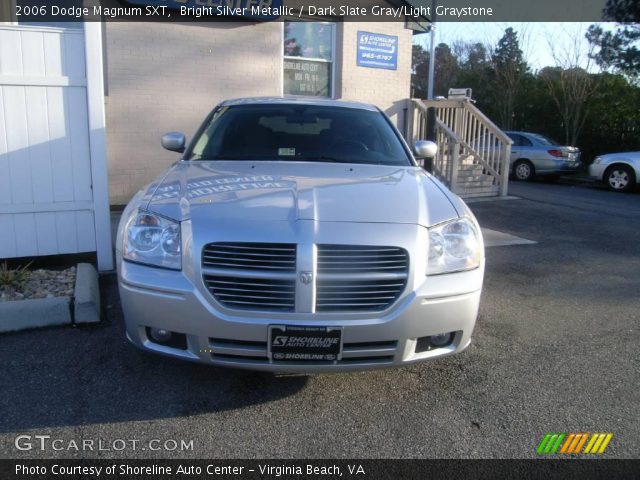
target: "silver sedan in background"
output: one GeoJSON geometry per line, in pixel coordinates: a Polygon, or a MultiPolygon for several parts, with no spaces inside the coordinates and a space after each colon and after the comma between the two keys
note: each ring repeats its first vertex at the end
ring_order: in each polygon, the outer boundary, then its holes
{"type": "Polygon", "coordinates": [[[537,175],[553,178],[565,174],[577,173],[581,171],[580,149],[570,146],[563,146],[548,137],[536,133],[516,131],[508,131],[504,132],[513,140],[510,163],[512,175],[516,180],[525,181],[531,181],[537,175]]]}
{"type": "MultiPolygon", "coordinates": [[[[164,148],[182,153],[182,159],[136,195],[124,211],[118,233],[117,252],[118,277],[128,339],[140,349],[207,364],[265,370],[301,372],[337,371],[407,365],[461,352],[469,345],[479,306],[484,268],[483,240],[478,223],[465,203],[419,166],[401,136],[385,114],[374,106],[348,102],[308,99],[260,98],[229,101],[219,104],[207,118],[187,148],[183,134],[167,134],[163,139],[164,148]]],[[[433,156],[436,146],[432,142],[416,142],[418,156],[433,156]]]]}

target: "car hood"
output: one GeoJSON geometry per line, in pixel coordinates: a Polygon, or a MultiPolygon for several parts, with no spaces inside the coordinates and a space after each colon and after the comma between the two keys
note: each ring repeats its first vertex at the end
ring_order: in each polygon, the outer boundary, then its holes
{"type": "Polygon", "coordinates": [[[427,227],[457,217],[458,212],[438,182],[418,167],[408,167],[307,162],[249,161],[198,161],[194,162],[178,162],[160,179],[148,187],[140,204],[149,210],[177,220],[201,217],[207,219],[249,221],[282,221],[311,220],[323,222],[351,222],[419,224],[427,227]]]}

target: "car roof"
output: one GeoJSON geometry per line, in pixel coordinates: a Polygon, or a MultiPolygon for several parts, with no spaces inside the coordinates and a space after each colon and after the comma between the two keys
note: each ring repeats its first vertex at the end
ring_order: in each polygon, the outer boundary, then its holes
{"type": "Polygon", "coordinates": [[[505,131],[506,134],[517,134],[528,135],[541,136],[545,136],[543,135],[538,133],[525,131],[505,131]]]}
{"type": "Polygon", "coordinates": [[[309,105],[347,108],[374,111],[380,110],[376,106],[369,104],[357,102],[324,98],[296,96],[266,97],[246,97],[226,100],[221,103],[222,106],[251,105],[309,105]]]}

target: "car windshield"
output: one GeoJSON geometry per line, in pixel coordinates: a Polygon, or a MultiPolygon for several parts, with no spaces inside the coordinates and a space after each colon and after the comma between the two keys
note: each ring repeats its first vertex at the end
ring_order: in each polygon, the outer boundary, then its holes
{"type": "Polygon", "coordinates": [[[540,143],[540,144],[548,146],[560,146],[560,144],[554,140],[542,135],[538,134],[528,134],[532,137],[540,143]]]}
{"type": "Polygon", "coordinates": [[[311,105],[238,105],[218,108],[205,122],[184,158],[189,160],[265,160],[358,163],[409,166],[411,162],[397,135],[381,112],[353,108],[311,105]]]}

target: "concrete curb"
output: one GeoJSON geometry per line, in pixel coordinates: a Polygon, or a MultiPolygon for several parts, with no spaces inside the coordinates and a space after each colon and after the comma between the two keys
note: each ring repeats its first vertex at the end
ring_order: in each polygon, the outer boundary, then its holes
{"type": "Polygon", "coordinates": [[[10,332],[34,328],[43,327],[65,325],[70,325],[72,321],[70,309],[70,297],[52,297],[54,298],[35,299],[0,302],[0,332],[10,332]]]}
{"type": "Polygon", "coordinates": [[[591,177],[580,175],[574,175],[576,176],[568,175],[560,176],[559,179],[562,183],[576,185],[603,186],[601,187],[606,188],[606,185],[601,181],[591,177]]]}
{"type": "Polygon", "coordinates": [[[522,198],[517,196],[507,195],[508,196],[485,197],[474,197],[466,199],[462,198],[466,204],[480,203],[483,202],[488,202],[516,200],[520,200],[522,198]]]}
{"type": "Polygon", "coordinates": [[[74,319],[76,324],[87,323],[96,323],[100,321],[100,293],[99,288],[98,273],[92,264],[85,263],[81,263],[77,265],[76,274],[76,279],[74,295],[74,319]]]}

